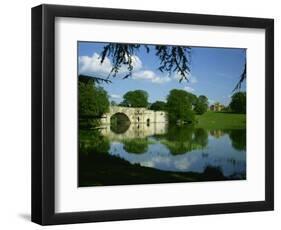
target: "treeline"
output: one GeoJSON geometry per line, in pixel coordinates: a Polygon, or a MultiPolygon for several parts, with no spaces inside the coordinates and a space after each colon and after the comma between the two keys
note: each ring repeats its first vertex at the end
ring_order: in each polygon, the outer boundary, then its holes
{"type": "MultiPolygon", "coordinates": [[[[115,101],[110,103],[108,94],[103,88],[98,86],[91,78],[79,78],[79,113],[80,125],[84,122],[86,126],[93,125],[97,122],[98,118],[101,118],[103,114],[109,111],[110,104],[128,107],[146,108],[157,111],[167,111],[169,122],[178,124],[191,123],[195,123],[195,115],[203,115],[208,109],[209,105],[207,97],[203,95],[197,96],[184,90],[178,89],[172,89],[169,93],[165,101],[157,101],[150,104],[148,100],[149,96],[147,92],[143,90],[139,90],[129,91],[123,96],[123,100],[118,105],[115,101]]],[[[246,92],[238,92],[233,94],[231,102],[226,109],[227,112],[246,113],[246,92]]]]}
{"type": "MultiPolygon", "coordinates": [[[[228,112],[240,114],[246,114],[246,92],[236,92],[231,96],[231,100],[228,106],[222,106],[223,108],[219,111],[222,112],[228,112]]],[[[222,105],[218,102],[217,102],[212,105],[215,107],[221,106],[222,105]]]]}
{"type": "Polygon", "coordinates": [[[245,114],[246,112],[246,92],[236,92],[238,93],[234,93],[231,98],[231,101],[228,107],[227,106],[227,111],[237,113],[241,113],[245,114]]]}
{"type": "Polygon", "coordinates": [[[174,123],[194,123],[195,119],[195,114],[201,114],[205,113],[208,109],[208,98],[203,95],[197,96],[184,90],[178,89],[174,89],[169,92],[167,97],[166,102],[162,101],[157,101],[153,103],[149,103],[148,99],[149,97],[148,93],[144,90],[140,90],[130,91],[124,94],[122,102],[118,104],[114,103],[110,103],[113,105],[117,105],[121,106],[139,108],[137,107],[147,108],[156,111],[168,111],[169,122],[174,123]]]}
{"type": "Polygon", "coordinates": [[[95,126],[99,124],[99,118],[101,118],[103,114],[109,111],[110,102],[109,101],[109,97],[107,93],[102,87],[96,86],[96,85],[93,79],[87,78],[79,78],[78,85],[79,102],[78,104],[79,110],[78,108],[79,114],[79,127],[87,128],[93,126],[95,126]]]}

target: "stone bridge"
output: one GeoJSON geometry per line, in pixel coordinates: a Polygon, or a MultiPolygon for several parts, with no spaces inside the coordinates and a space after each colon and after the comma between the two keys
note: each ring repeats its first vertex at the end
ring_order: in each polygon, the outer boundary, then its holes
{"type": "Polygon", "coordinates": [[[113,131],[109,125],[104,125],[100,130],[102,134],[108,138],[113,141],[120,141],[138,138],[143,138],[156,135],[162,135],[166,134],[167,130],[167,123],[153,123],[149,124],[149,125],[144,123],[140,124],[134,123],[136,124],[131,124],[125,131],[121,133],[117,133],[113,131]]]}
{"type": "Polygon", "coordinates": [[[101,117],[101,122],[104,126],[106,124],[110,124],[110,120],[113,115],[120,114],[124,115],[129,119],[130,123],[148,123],[146,124],[153,123],[167,123],[168,119],[167,114],[165,111],[157,111],[149,110],[145,108],[134,108],[128,107],[114,106],[110,106],[109,112],[103,115],[102,119],[101,117]]]}

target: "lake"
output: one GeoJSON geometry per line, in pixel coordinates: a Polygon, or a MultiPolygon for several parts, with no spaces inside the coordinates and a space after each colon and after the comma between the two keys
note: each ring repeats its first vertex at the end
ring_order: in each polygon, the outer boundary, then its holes
{"type": "Polygon", "coordinates": [[[246,129],[212,129],[210,130],[193,126],[183,126],[169,125],[165,123],[152,123],[150,124],[142,123],[140,124],[133,124],[109,126],[104,126],[94,130],[80,130],[79,137],[79,186],[114,185],[157,183],[186,182],[228,180],[237,180],[246,179],[246,129]]]}

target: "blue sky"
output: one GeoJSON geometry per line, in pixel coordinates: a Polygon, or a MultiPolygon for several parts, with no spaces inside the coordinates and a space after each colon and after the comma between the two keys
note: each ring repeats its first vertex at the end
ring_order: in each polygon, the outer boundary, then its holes
{"type": "MultiPolygon", "coordinates": [[[[159,64],[159,60],[155,55],[153,46],[150,46],[150,51],[148,54],[143,46],[133,57],[133,64],[134,68],[132,77],[125,79],[121,79],[127,71],[125,67],[120,69],[119,74],[114,78],[111,77],[112,83],[107,84],[102,82],[101,86],[108,92],[110,99],[120,103],[122,100],[122,96],[128,91],[139,89],[146,90],[149,95],[149,102],[153,102],[157,100],[165,101],[170,90],[175,88],[185,90],[198,96],[203,95],[208,96],[210,104],[217,102],[228,105],[233,89],[237,83],[243,70],[246,55],[244,49],[230,48],[191,47],[191,58],[189,82],[183,81],[180,83],[178,79],[179,76],[175,73],[169,74],[158,71],[159,64]]],[[[110,58],[106,58],[102,65],[100,62],[99,55],[107,43],[85,42],[78,42],[78,73],[106,78],[111,69],[112,65],[110,58]]],[[[241,90],[246,91],[246,84],[244,81],[241,90]]]]}

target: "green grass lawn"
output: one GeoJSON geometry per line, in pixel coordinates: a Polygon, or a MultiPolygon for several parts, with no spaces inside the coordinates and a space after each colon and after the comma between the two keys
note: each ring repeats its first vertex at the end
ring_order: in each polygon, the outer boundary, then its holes
{"type": "Polygon", "coordinates": [[[246,128],[246,114],[225,113],[223,112],[213,112],[209,111],[201,115],[197,115],[196,118],[198,123],[195,126],[200,127],[208,129],[237,129],[246,128]]]}

